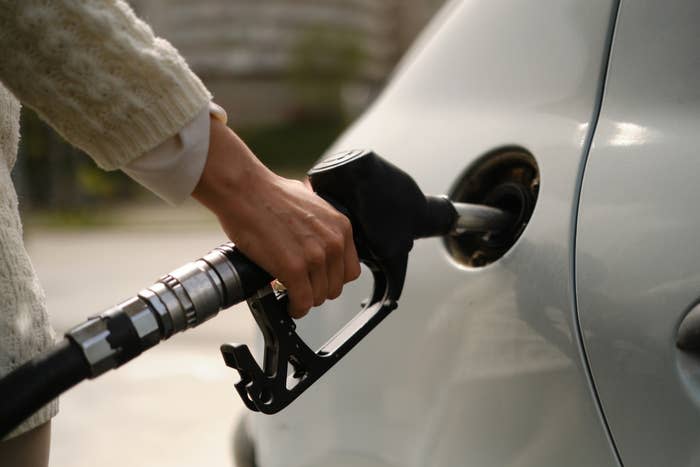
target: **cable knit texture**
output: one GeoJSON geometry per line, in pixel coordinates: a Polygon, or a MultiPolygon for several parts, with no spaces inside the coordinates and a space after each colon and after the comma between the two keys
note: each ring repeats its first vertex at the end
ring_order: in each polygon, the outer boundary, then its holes
{"type": "Polygon", "coordinates": [[[0,0],[0,79],[22,102],[35,110],[69,141],[87,152],[105,169],[115,169],[155,147],[167,137],[175,134],[206,105],[211,96],[199,79],[189,70],[181,56],[167,41],[154,36],[149,26],[137,18],[126,2],[103,0],[0,0]]]}
{"type": "MultiPolygon", "coordinates": [[[[136,17],[126,2],[102,0],[0,0],[0,376],[6,373],[50,346],[55,341],[45,310],[45,299],[23,244],[16,195],[10,175],[18,151],[20,101],[31,107],[70,142],[86,151],[104,169],[120,168],[180,131],[209,102],[210,94],[170,44],[154,36],[150,28],[136,17]]],[[[38,412],[9,436],[14,436],[48,421],[57,411],[57,402],[53,402],[38,412]]]]}
{"type": "MultiPolygon", "coordinates": [[[[0,375],[4,374],[48,347],[55,341],[45,309],[45,299],[23,245],[21,225],[17,207],[17,199],[10,176],[10,172],[17,150],[19,138],[19,118],[20,104],[4,87],[0,86],[0,156],[6,160],[0,162],[0,375]]],[[[41,409],[9,435],[14,436],[37,426],[45,422],[57,413],[58,403],[54,401],[41,409]]]]}

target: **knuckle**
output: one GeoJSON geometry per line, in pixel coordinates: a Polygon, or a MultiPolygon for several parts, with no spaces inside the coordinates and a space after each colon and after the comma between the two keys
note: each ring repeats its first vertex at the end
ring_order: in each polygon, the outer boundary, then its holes
{"type": "Polygon", "coordinates": [[[339,256],[343,254],[344,248],[345,243],[342,237],[338,235],[331,235],[327,242],[327,250],[330,255],[335,256],[339,256]]]}
{"type": "Polygon", "coordinates": [[[352,234],[352,226],[350,220],[345,216],[341,214],[339,214],[339,218],[338,222],[341,229],[344,235],[348,235],[351,236],[352,234]]]}
{"type": "Polygon", "coordinates": [[[306,273],[307,270],[305,262],[300,258],[296,256],[292,256],[287,258],[285,262],[286,268],[289,274],[289,279],[294,280],[299,277],[303,277],[306,273]]]}
{"type": "Polygon", "coordinates": [[[309,243],[306,248],[305,256],[309,264],[315,267],[320,265],[325,264],[326,256],[324,250],[315,243],[309,243]]]}

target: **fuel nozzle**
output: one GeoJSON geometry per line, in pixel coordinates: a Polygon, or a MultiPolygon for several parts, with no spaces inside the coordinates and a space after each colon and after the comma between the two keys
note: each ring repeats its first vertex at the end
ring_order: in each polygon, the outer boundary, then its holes
{"type": "Polygon", "coordinates": [[[354,241],[360,261],[366,265],[373,275],[374,285],[370,297],[364,301],[362,310],[318,350],[314,351],[296,333],[294,324],[287,314],[286,295],[275,293],[269,286],[248,300],[251,311],[262,332],[265,343],[262,367],[256,362],[247,346],[234,343],[221,346],[226,364],[238,371],[241,380],[234,386],[249,410],[271,414],[283,409],[325,373],[398,306],[405,279],[409,253],[415,239],[462,234],[468,232],[488,235],[509,228],[513,216],[502,208],[476,204],[454,203],[446,197],[425,195],[410,175],[369,150],[352,150],[333,155],[317,164],[309,173],[310,182],[316,193],[349,218],[353,228],[354,241]]]}

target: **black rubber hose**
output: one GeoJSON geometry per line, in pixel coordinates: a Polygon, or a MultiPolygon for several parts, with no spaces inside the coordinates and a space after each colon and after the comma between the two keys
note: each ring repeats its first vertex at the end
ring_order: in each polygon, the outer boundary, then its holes
{"type": "Polygon", "coordinates": [[[17,368],[6,376],[0,379],[0,440],[4,437],[25,419],[65,391],[89,377],[89,366],[78,346],[66,339],[56,346],[17,368]]]}

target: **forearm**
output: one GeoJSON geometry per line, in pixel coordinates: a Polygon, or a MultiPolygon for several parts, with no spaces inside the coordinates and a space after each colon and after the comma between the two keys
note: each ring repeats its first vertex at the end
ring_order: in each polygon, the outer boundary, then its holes
{"type": "Polygon", "coordinates": [[[67,140],[90,154],[101,167],[108,169],[118,168],[155,147],[177,132],[196,116],[211,97],[201,82],[189,69],[182,58],[168,42],[154,36],[150,28],[136,17],[125,2],[112,0],[81,2],[66,0],[41,1],[37,0],[0,0],[0,46],[3,50],[0,62],[0,79],[24,104],[33,108],[67,140]]]}

